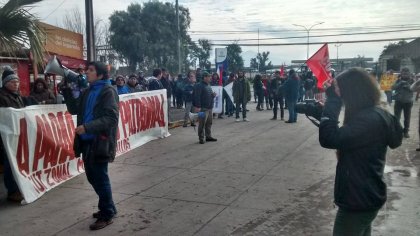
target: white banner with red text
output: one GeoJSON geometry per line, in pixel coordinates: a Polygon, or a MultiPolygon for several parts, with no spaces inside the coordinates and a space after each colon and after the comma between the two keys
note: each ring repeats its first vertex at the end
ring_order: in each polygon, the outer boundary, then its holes
{"type": "MultiPolygon", "coordinates": [[[[76,116],[72,116],[67,110],[65,105],[42,105],[40,106],[32,106],[21,109],[5,108],[0,108],[0,131],[3,142],[13,174],[26,203],[30,203],[36,200],[48,191],[70,179],[84,172],[83,158],[75,158],[73,148],[76,120],[76,116]]],[[[152,140],[170,136],[168,129],[167,99],[166,90],[144,92],[122,95],[120,96],[119,109],[120,114],[117,138],[117,157],[152,140]]]]}

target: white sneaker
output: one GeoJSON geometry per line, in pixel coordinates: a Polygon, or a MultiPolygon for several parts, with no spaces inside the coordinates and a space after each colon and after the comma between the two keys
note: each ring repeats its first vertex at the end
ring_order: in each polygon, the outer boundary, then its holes
{"type": "Polygon", "coordinates": [[[248,122],[251,121],[247,118],[244,118],[243,120],[244,122],[248,122]]]}
{"type": "Polygon", "coordinates": [[[236,122],[240,122],[241,120],[240,119],[236,119],[236,122]]]}

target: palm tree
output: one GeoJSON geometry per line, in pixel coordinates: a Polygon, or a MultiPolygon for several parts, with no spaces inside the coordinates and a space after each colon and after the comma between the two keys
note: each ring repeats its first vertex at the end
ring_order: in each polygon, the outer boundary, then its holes
{"type": "Polygon", "coordinates": [[[16,52],[20,51],[25,47],[30,47],[33,59],[40,65],[42,65],[43,61],[44,44],[45,34],[43,30],[37,25],[38,18],[29,12],[29,8],[34,4],[43,1],[41,0],[10,0],[0,8],[0,52],[12,56],[16,55],[16,52]]]}

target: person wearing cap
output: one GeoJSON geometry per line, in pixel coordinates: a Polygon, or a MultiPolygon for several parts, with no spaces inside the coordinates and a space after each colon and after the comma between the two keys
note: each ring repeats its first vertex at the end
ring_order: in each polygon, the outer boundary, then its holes
{"type": "MultiPolygon", "coordinates": [[[[19,79],[11,67],[5,67],[2,76],[2,82],[3,86],[0,90],[0,107],[11,107],[16,109],[26,107],[23,100],[19,93],[19,79]]],[[[3,144],[1,137],[0,139],[0,156],[2,157],[4,166],[4,183],[8,192],[7,199],[14,202],[22,202],[23,198],[16,183],[14,179],[9,161],[5,150],[3,144]]]]}
{"type": "Polygon", "coordinates": [[[117,89],[118,95],[126,94],[130,93],[130,92],[127,86],[126,85],[126,84],[124,76],[120,75],[118,75],[115,80],[116,82],[115,88],[117,89]]]}
{"type": "Polygon", "coordinates": [[[246,80],[242,71],[241,70],[238,74],[238,79],[234,81],[232,88],[232,91],[235,104],[236,108],[236,122],[240,122],[240,107],[242,110],[242,117],[244,122],[249,122],[249,120],[246,113],[247,111],[246,105],[251,99],[250,85],[249,84],[246,80]]]}
{"type": "Polygon", "coordinates": [[[142,88],[141,87],[138,83],[137,76],[135,74],[131,74],[133,75],[130,75],[127,83],[127,87],[130,94],[131,93],[142,92],[142,88]]]}
{"type": "Polygon", "coordinates": [[[404,137],[409,139],[409,129],[410,125],[411,113],[412,108],[414,99],[414,94],[410,87],[414,82],[411,77],[410,72],[408,68],[403,68],[401,71],[400,77],[394,84],[392,88],[395,92],[394,116],[400,121],[402,111],[404,114],[404,137]]]}
{"type": "Polygon", "coordinates": [[[198,83],[194,86],[193,95],[193,105],[195,108],[195,112],[205,112],[204,116],[200,117],[199,115],[199,125],[198,129],[199,143],[204,145],[205,141],[210,142],[216,142],[218,139],[213,138],[211,132],[212,123],[213,119],[213,113],[212,111],[214,103],[214,98],[216,95],[213,91],[210,85],[211,81],[211,75],[206,71],[202,73],[203,79],[202,81],[198,83]],[[204,141],[204,136],[206,138],[204,141]]]}

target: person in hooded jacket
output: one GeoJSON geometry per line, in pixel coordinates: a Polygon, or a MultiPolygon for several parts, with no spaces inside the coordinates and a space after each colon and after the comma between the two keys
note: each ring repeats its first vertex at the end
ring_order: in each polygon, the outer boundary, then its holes
{"type": "Polygon", "coordinates": [[[130,92],[127,86],[126,85],[125,79],[122,75],[118,75],[115,80],[116,81],[115,84],[116,82],[115,88],[117,89],[118,95],[121,95],[130,93],[130,92]]]}
{"type": "Polygon", "coordinates": [[[50,91],[46,82],[44,79],[39,78],[34,82],[34,86],[32,91],[30,95],[33,98],[39,103],[37,104],[56,104],[56,99],[53,93],[50,91]]]}
{"type": "Polygon", "coordinates": [[[126,86],[127,86],[129,93],[131,93],[142,92],[142,88],[138,82],[138,80],[135,74],[133,74],[129,76],[128,82],[126,86]]]}
{"type": "Polygon", "coordinates": [[[325,84],[327,98],[320,121],[319,134],[319,141],[322,147],[337,150],[337,162],[334,191],[334,200],[338,208],[333,231],[333,236],[360,236],[371,235],[372,223],[379,211],[386,201],[387,195],[387,187],[384,181],[384,171],[386,159],[387,147],[396,148],[400,146],[403,138],[403,130],[398,120],[387,111],[379,107],[380,101],[380,92],[376,83],[367,72],[360,68],[352,68],[342,73],[336,78],[325,84]],[[343,126],[339,126],[339,117],[343,103],[345,107],[343,126]]]}

